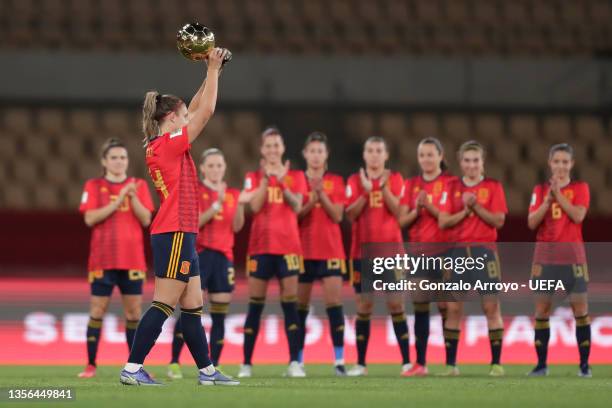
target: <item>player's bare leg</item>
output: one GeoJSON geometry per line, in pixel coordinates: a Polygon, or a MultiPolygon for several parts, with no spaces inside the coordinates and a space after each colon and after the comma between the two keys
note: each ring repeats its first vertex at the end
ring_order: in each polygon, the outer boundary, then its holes
{"type": "Polygon", "coordinates": [[[341,298],[342,286],[342,277],[338,276],[330,276],[322,279],[323,294],[330,327],[330,332],[332,339],[332,343],[334,347],[334,360],[335,372],[337,376],[346,376],[344,356],[344,315],[341,298]]]}
{"type": "Polygon", "coordinates": [[[83,371],[77,375],[80,378],[93,378],[96,374],[96,359],[102,324],[104,315],[106,314],[110,301],[110,296],[98,296],[92,295],[90,301],[90,308],[89,312],[90,316],[87,328],[86,338],[87,344],[88,363],[83,371]]]}
{"type": "Polygon", "coordinates": [[[248,281],[249,297],[249,302],[248,311],[244,327],[244,342],[243,349],[244,359],[238,374],[239,378],[251,377],[252,373],[252,356],[259,329],[260,322],[262,313],[265,305],[265,301],[268,284],[268,280],[260,279],[249,275],[248,281]]]}

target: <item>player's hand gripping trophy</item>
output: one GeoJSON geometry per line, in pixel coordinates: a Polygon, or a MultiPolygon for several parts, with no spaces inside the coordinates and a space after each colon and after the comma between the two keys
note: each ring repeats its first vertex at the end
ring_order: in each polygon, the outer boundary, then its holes
{"type": "MultiPolygon", "coordinates": [[[[183,26],[177,33],[177,47],[183,56],[190,60],[195,61],[206,60],[209,54],[215,47],[215,35],[211,30],[197,22],[195,23],[189,23],[183,26]]],[[[223,66],[232,59],[232,54],[228,51],[222,63],[223,66]]]]}

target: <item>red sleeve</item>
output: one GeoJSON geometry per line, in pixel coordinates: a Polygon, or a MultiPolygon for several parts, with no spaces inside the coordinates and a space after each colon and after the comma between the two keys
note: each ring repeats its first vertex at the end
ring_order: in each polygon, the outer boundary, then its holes
{"type": "Polygon", "coordinates": [[[145,208],[152,212],[154,211],[154,206],[148,185],[145,180],[139,179],[136,180],[137,186],[137,191],[136,193],[138,198],[142,204],[145,208]]]}
{"type": "Polygon", "coordinates": [[[187,127],[184,127],[174,132],[170,133],[166,135],[163,147],[163,153],[174,156],[179,156],[186,152],[190,147],[187,130],[187,127]]]}
{"type": "Polygon", "coordinates": [[[439,207],[439,211],[451,214],[453,214],[453,206],[455,190],[455,183],[452,179],[444,183],[443,190],[440,197],[439,207]]]}
{"type": "Polygon", "coordinates": [[[99,204],[97,198],[99,197],[96,193],[96,183],[92,180],[88,180],[85,184],[79,208],[80,213],[85,213],[86,211],[91,210],[98,208],[99,204]]]}
{"type": "Polygon", "coordinates": [[[411,209],[413,205],[412,194],[412,183],[413,185],[412,179],[407,179],[405,182],[404,187],[404,191],[403,195],[400,200],[400,205],[402,205],[408,207],[408,209],[411,209]]]}
{"type": "Polygon", "coordinates": [[[345,194],[346,198],[346,205],[349,206],[355,202],[362,193],[362,187],[358,177],[353,175],[349,177],[347,185],[345,194]]]}
{"type": "Polygon", "coordinates": [[[249,192],[253,191],[257,189],[259,185],[259,178],[256,172],[248,172],[245,177],[244,188],[245,191],[249,192]]]}
{"type": "Polygon", "coordinates": [[[401,199],[403,195],[404,191],[404,183],[403,178],[400,173],[393,173],[391,176],[389,181],[390,185],[390,189],[393,194],[401,199]]]}
{"type": "Polygon", "coordinates": [[[334,188],[333,193],[330,198],[333,203],[345,205],[346,203],[346,198],[345,194],[346,188],[343,178],[339,175],[334,181],[334,188]]]}
{"type": "Polygon", "coordinates": [[[502,184],[500,182],[496,182],[491,200],[490,211],[494,213],[502,213],[507,214],[508,212],[505,196],[505,192],[504,192],[502,184]]]}
{"type": "Polygon", "coordinates": [[[533,190],[530,201],[529,212],[530,213],[535,211],[539,208],[542,203],[543,199],[542,194],[542,189],[541,185],[536,185],[533,190]]]}
{"type": "Polygon", "coordinates": [[[588,184],[583,182],[577,185],[575,189],[575,197],[573,205],[582,206],[588,209],[590,204],[590,193],[588,184]]]}

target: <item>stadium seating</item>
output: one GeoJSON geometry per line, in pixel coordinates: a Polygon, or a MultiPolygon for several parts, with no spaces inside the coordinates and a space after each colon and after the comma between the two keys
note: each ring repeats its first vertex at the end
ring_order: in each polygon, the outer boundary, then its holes
{"type": "MultiPolygon", "coordinates": [[[[378,112],[348,110],[338,114],[339,132],[333,139],[347,142],[334,152],[338,166],[346,175],[360,165],[362,144],[369,135],[380,135],[386,138],[391,152],[391,166],[406,176],[417,173],[416,149],[419,139],[436,135],[443,142],[452,172],[458,172],[456,152],[462,142],[471,139],[480,140],[487,149],[486,167],[488,176],[500,179],[506,186],[510,211],[524,214],[534,184],[546,180],[548,149],[552,143],[567,141],[574,145],[576,153],[576,175],[590,183],[593,200],[592,213],[612,214],[609,204],[612,185],[612,132],[606,118],[584,114],[574,115],[506,113],[416,112],[392,111],[378,112]]],[[[99,148],[107,137],[118,137],[126,143],[130,154],[130,173],[140,177],[147,177],[141,138],[139,111],[118,108],[105,109],[26,107],[17,106],[0,109],[0,207],[9,208],[71,209],[77,206],[83,182],[88,178],[100,175],[99,148]]],[[[219,110],[207,126],[202,137],[195,141],[192,152],[196,161],[203,150],[210,147],[220,147],[228,158],[227,176],[230,185],[240,186],[245,173],[257,166],[259,154],[259,134],[269,114],[257,111],[219,110]]],[[[289,151],[298,152],[303,141],[303,134],[284,127],[289,151]]]]}
{"type": "Polygon", "coordinates": [[[34,48],[124,50],[170,50],[174,48],[174,35],[182,24],[195,19],[205,23],[213,29],[226,46],[237,52],[244,50],[266,52],[356,54],[373,53],[467,55],[551,55],[556,56],[609,54],[612,49],[612,4],[607,0],[359,0],[182,0],[179,7],[173,2],[153,0],[1,0],[0,5],[0,35],[3,39],[0,47],[21,50],[25,47],[34,48]]]}

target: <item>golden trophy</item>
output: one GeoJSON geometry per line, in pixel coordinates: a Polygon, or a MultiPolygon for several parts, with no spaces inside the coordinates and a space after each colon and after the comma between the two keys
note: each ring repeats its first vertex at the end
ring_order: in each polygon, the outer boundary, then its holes
{"type": "MultiPolygon", "coordinates": [[[[210,29],[197,22],[185,24],[177,33],[177,47],[183,56],[188,59],[194,61],[198,61],[206,59],[210,51],[215,48],[215,35],[210,29]]],[[[232,55],[229,51],[223,62],[223,66],[232,59],[232,55]]]]}

